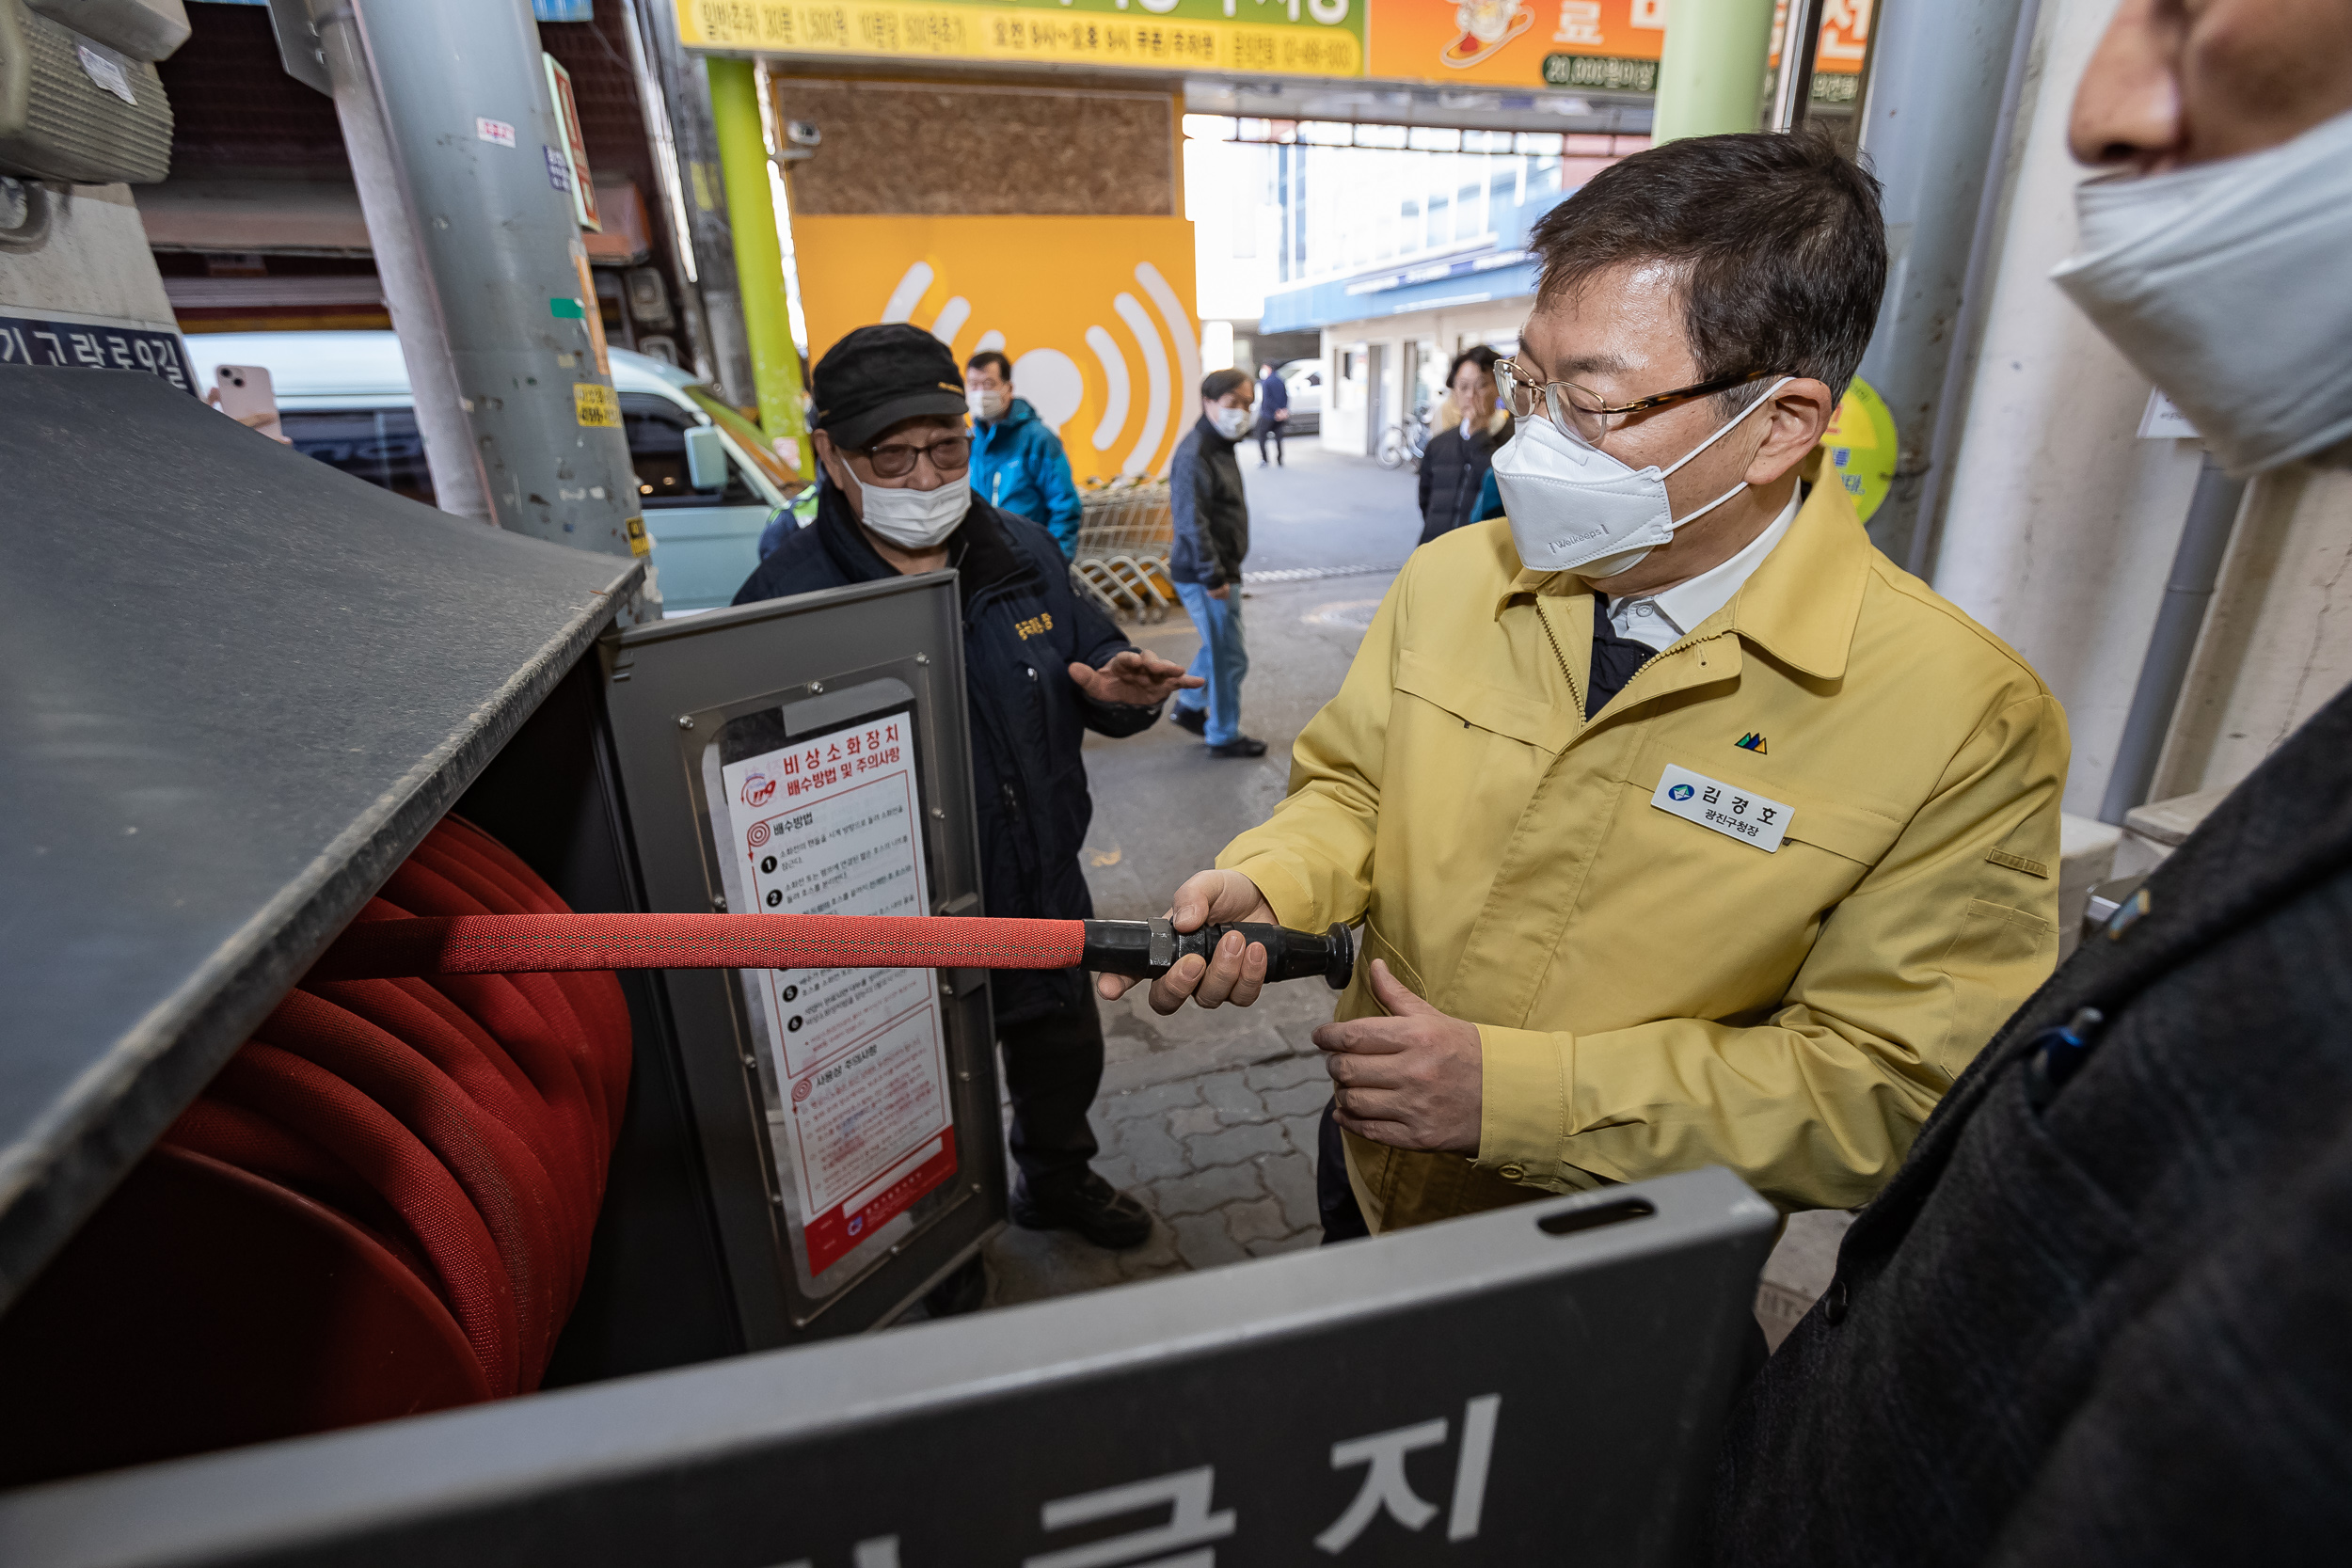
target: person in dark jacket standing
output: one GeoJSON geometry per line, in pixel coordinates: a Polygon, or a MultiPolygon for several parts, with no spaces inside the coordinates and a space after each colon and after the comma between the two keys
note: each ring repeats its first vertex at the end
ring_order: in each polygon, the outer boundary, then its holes
{"type": "Polygon", "coordinates": [[[1205,680],[1205,703],[1177,699],[1173,719],[1180,726],[1202,735],[1211,754],[1231,759],[1263,756],[1267,746],[1240,731],[1240,688],[1248,667],[1242,627],[1242,565],[1248,549],[1248,509],[1234,448],[1250,427],[1251,384],[1245,372],[1231,369],[1209,373],[1201,385],[1201,415],[1173,453],[1169,475],[1173,537],[1168,574],[1200,635],[1201,643],[1188,673],[1205,680]]]}
{"type": "Polygon", "coordinates": [[[1269,436],[1274,441],[1274,464],[1282,467],[1283,455],[1282,442],[1289,415],[1289,399],[1287,387],[1277,372],[1277,367],[1269,363],[1260,365],[1258,388],[1258,411],[1255,434],[1263,467],[1267,466],[1266,447],[1269,436]]]}
{"type": "MultiPolygon", "coordinates": [[[[921,328],[900,325],[857,328],[817,363],[815,447],[824,476],[816,523],[787,534],[738,592],[736,604],[952,567],[959,573],[986,911],[992,916],[1085,919],[1093,910],[1077,857],[1092,810],[1080,750],[1084,730],[1122,737],[1150,727],[1169,693],[1197,680],[1128,644],[1106,617],[1073,594],[1060,551],[1043,528],[972,497],[963,387],[949,351],[921,328]]],[[[1107,1249],[1137,1245],[1150,1235],[1150,1213],[1089,1168],[1099,1147],[1087,1119],[1104,1068],[1104,1033],[1085,974],[1077,971],[999,971],[993,979],[994,1014],[1012,1108],[1011,1153],[1019,1169],[1011,1212],[1028,1228],[1069,1228],[1107,1249]]]]}
{"type": "Polygon", "coordinates": [[[1083,506],[1062,442],[1026,400],[1015,396],[1009,360],[1002,353],[991,350],[974,356],[965,368],[965,386],[974,446],[971,480],[974,492],[992,505],[1046,527],[1067,562],[1075,558],[1083,506]]]}
{"type": "Polygon", "coordinates": [[[1475,509],[1496,448],[1510,436],[1509,411],[1500,406],[1493,369],[1500,356],[1482,344],[1455,357],[1448,377],[1449,391],[1432,420],[1436,430],[1425,449],[1420,470],[1420,503],[1425,524],[1417,543],[1422,544],[1478,519],[1475,509]]]}
{"type": "MultiPolygon", "coordinates": [[[[1854,1219],[1828,1290],[1752,1385],[1726,1434],[1718,1479],[1716,1560],[1728,1565],[2341,1563],[2352,1540],[2352,693],[2340,693],[2241,783],[2018,1013],[1949,1090],[1889,1186],[1854,1219]]],[[[2254,475],[2300,463],[2352,466],[2352,303],[2342,259],[2352,247],[2352,5],[2341,0],[2122,0],[2078,87],[2070,135],[2076,157],[2106,173],[2079,192],[2080,248],[2053,277],[2142,373],[2175,399],[2226,469],[2254,475]]]]}

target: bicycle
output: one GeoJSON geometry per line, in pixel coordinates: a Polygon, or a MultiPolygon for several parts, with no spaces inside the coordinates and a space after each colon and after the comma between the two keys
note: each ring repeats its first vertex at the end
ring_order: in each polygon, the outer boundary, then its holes
{"type": "Polygon", "coordinates": [[[1429,422],[1426,408],[1416,408],[1408,419],[1391,422],[1384,432],[1375,453],[1376,460],[1382,467],[1391,469],[1403,467],[1408,462],[1417,472],[1429,440],[1429,422]]]}

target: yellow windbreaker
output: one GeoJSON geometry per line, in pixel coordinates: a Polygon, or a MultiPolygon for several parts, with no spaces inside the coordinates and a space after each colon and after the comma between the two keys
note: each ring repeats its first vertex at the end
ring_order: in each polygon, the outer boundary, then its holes
{"type": "Polygon", "coordinates": [[[1342,689],[1295,742],[1289,795],[1265,824],[1234,839],[1217,863],[1250,877],[1287,927],[1363,921],[1362,961],[1337,1016],[1376,1014],[1366,976],[1374,956],[1440,1010],[1481,1025],[1484,1120],[1477,1156],[1404,1152],[1348,1135],[1349,1176],[1373,1228],[1387,1229],[1561,1192],[1722,1164],[1785,1209],[1858,1206],[1891,1177],[1938,1098],[2055,963],[2059,804],[2069,752],[2063,710],[2023,658],[1872,547],[1839,486],[1822,484],[1731,603],[1648,663],[1589,721],[1582,717],[1595,599],[1577,576],[1522,570],[1504,521],[1467,527],[1417,549],[1390,591],[1342,689]],[[1669,765],[1785,815],[1785,841],[1772,853],[1652,803],[1669,765]]]}

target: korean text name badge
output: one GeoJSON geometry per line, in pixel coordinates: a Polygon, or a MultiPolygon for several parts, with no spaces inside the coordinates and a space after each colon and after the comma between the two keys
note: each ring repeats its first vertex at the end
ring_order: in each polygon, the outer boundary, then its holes
{"type": "Polygon", "coordinates": [[[1792,812],[1786,804],[1674,765],[1666,765],[1651,803],[1661,810],[1772,853],[1779,848],[1792,812]]]}

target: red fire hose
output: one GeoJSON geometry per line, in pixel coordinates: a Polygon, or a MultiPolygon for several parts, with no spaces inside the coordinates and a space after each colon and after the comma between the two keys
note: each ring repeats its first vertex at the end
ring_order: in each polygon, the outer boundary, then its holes
{"type": "Polygon", "coordinates": [[[1269,925],[1214,926],[1180,934],[1168,921],[1094,921],[960,917],[876,917],[789,914],[519,914],[407,918],[372,905],[312,969],[311,982],[405,976],[697,968],[791,969],[892,968],[1061,969],[1080,966],[1096,972],[1157,977],[1188,954],[1207,955],[1229,931],[1267,949],[1269,980],[1321,975],[1339,990],[1352,974],[1353,943],[1344,927],[1319,935],[1269,925]]]}
{"type": "Polygon", "coordinates": [[[1252,925],[1179,933],[1167,922],[753,914],[576,914],[513,852],[469,823],[445,818],[162,1139],[157,1149],[0,1325],[0,1380],[19,1418],[0,1432],[0,1486],[418,1412],[538,1387],[581,1285],[628,1089],[633,1047],[628,1005],[613,971],[628,969],[1069,968],[1156,976],[1234,930],[1266,949],[1271,980],[1318,974],[1341,988],[1353,968],[1351,938],[1252,925]]]}

